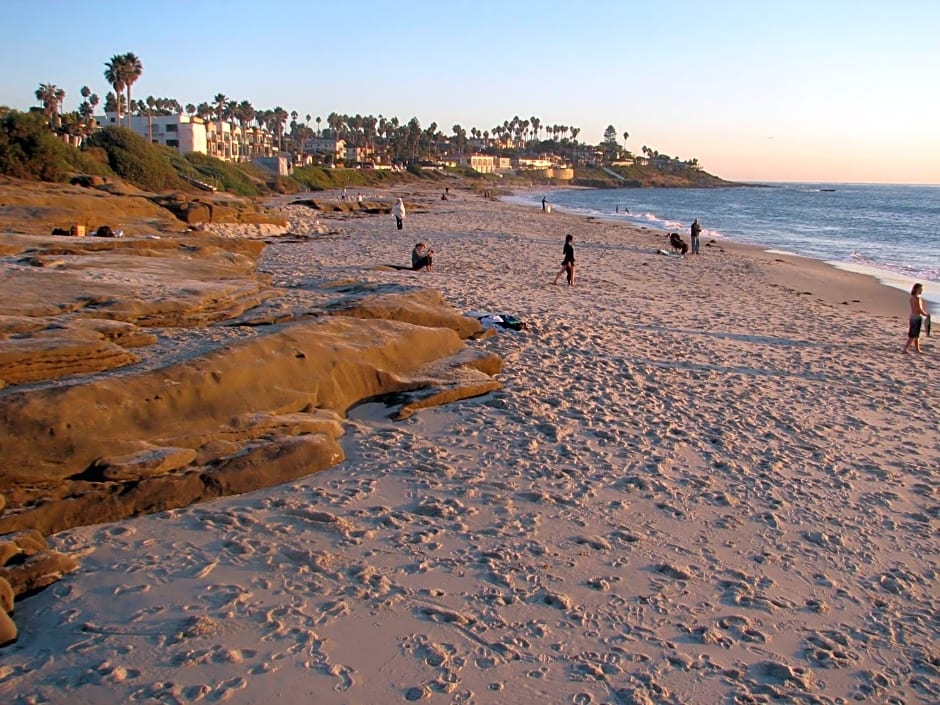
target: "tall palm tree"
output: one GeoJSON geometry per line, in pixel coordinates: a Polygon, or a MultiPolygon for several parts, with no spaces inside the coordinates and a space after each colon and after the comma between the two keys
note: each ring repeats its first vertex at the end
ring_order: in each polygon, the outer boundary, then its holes
{"type": "Polygon", "coordinates": [[[228,97],[220,93],[213,98],[217,120],[218,118],[218,132],[216,138],[216,157],[220,158],[224,158],[224,147],[223,118],[225,114],[228,97]]]}
{"type": "Polygon", "coordinates": [[[242,142],[246,149],[246,156],[250,159],[254,154],[254,140],[249,144],[246,137],[246,131],[248,126],[255,118],[255,110],[249,101],[243,100],[238,104],[235,114],[241,128],[242,142]]]}
{"type": "Polygon", "coordinates": [[[276,133],[278,137],[278,148],[281,153],[284,149],[283,142],[284,128],[287,123],[287,120],[289,116],[288,112],[280,106],[277,106],[271,111],[276,133]]]}
{"type": "Polygon", "coordinates": [[[152,120],[154,109],[157,103],[156,99],[152,96],[148,96],[145,102],[147,107],[148,123],[148,142],[153,143],[152,135],[153,133],[152,126],[152,120]]]}
{"type": "MultiPolygon", "coordinates": [[[[131,51],[123,55],[123,64],[124,80],[127,97],[127,104],[131,105],[131,87],[138,79],[142,73],[143,69],[141,60],[131,51]]],[[[130,128],[130,114],[128,114],[127,123],[127,127],[130,128]]]]}
{"type": "MultiPolygon", "coordinates": [[[[132,52],[114,55],[109,62],[105,63],[106,68],[104,75],[109,84],[113,86],[117,95],[120,96],[122,92],[126,92],[127,120],[127,127],[130,128],[131,87],[142,74],[143,68],[141,60],[132,52]]],[[[118,123],[120,122],[121,112],[120,100],[118,100],[116,114],[118,123]]]]}
{"type": "Polygon", "coordinates": [[[320,137],[320,125],[323,119],[319,116],[317,116],[315,120],[317,124],[317,129],[318,137],[320,137]]]}
{"type": "Polygon", "coordinates": [[[116,121],[118,125],[120,124],[121,112],[121,102],[120,98],[125,88],[125,83],[123,67],[123,55],[114,55],[110,61],[105,63],[106,68],[104,72],[104,76],[108,82],[113,87],[117,99],[115,100],[116,112],[116,121]]]}

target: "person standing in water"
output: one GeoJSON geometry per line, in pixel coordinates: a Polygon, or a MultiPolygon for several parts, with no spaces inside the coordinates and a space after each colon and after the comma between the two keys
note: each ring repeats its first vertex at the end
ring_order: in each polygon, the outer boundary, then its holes
{"type": "Polygon", "coordinates": [[[557,285],[558,280],[562,273],[566,273],[566,278],[569,286],[574,286],[575,272],[575,259],[573,245],[573,235],[569,234],[565,237],[565,242],[563,250],[564,256],[561,268],[556,275],[553,284],[557,285]]]}
{"type": "Polygon", "coordinates": [[[921,283],[916,283],[912,288],[909,301],[910,309],[908,338],[902,350],[902,353],[907,353],[908,349],[913,346],[916,352],[922,353],[919,340],[922,328],[925,321],[927,322],[927,330],[929,334],[929,314],[926,309],[922,298],[923,286],[921,283]]]}

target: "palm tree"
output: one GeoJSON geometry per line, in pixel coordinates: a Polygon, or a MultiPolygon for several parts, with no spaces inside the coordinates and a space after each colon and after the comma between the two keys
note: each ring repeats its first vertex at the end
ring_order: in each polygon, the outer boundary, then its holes
{"type": "Polygon", "coordinates": [[[276,106],[270,113],[269,124],[274,126],[278,141],[278,148],[279,152],[283,152],[284,148],[283,144],[284,128],[287,123],[289,115],[287,111],[280,106],[276,106]]]}
{"type": "Polygon", "coordinates": [[[51,84],[40,84],[35,93],[36,98],[42,102],[44,114],[49,118],[50,123],[54,121],[58,115],[60,106],[65,97],[65,91],[50,83],[51,84]]]}
{"type": "Polygon", "coordinates": [[[242,139],[242,144],[246,146],[247,156],[249,159],[253,156],[254,148],[254,144],[247,144],[246,135],[247,126],[255,119],[255,110],[249,101],[243,100],[238,105],[235,111],[235,115],[241,127],[242,139]]]}
{"type": "MultiPolygon", "coordinates": [[[[130,127],[131,86],[142,74],[143,68],[141,60],[131,52],[113,56],[110,61],[105,63],[106,68],[104,75],[109,84],[113,86],[117,95],[121,95],[122,91],[126,91],[127,121],[127,127],[130,127]]],[[[117,100],[117,121],[119,124],[121,115],[120,106],[120,100],[117,100]]]]}
{"type": "MultiPolygon", "coordinates": [[[[124,55],[124,78],[128,104],[129,106],[131,102],[131,87],[141,75],[143,70],[142,61],[134,54],[129,52],[124,55]]],[[[130,115],[128,115],[128,128],[130,128],[130,115]]]]}
{"type": "Polygon", "coordinates": [[[121,102],[120,98],[124,90],[125,86],[123,68],[123,55],[114,55],[110,61],[105,63],[106,68],[104,76],[108,82],[114,89],[116,97],[115,103],[116,111],[116,121],[118,125],[120,124],[121,112],[121,102]]]}
{"type": "Polygon", "coordinates": [[[323,119],[319,116],[317,116],[315,120],[317,124],[317,129],[318,137],[320,137],[320,125],[323,119]]]}
{"type": "Polygon", "coordinates": [[[158,101],[152,96],[148,96],[145,101],[147,107],[148,123],[148,141],[152,143],[153,141],[152,136],[153,132],[152,127],[152,120],[154,109],[158,101]]]}
{"type": "Polygon", "coordinates": [[[216,157],[220,158],[224,158],[223,139],[223,117],[225,113],[225,109],[228,99],[224,94],[218,93],[213,99],[215,106],[216,116],[218,120],[218,133],[216,137],[216,157]]]}

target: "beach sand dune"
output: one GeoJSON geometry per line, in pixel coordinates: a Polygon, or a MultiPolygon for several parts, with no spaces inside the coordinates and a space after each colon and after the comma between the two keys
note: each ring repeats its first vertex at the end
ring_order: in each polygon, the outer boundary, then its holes
{"type": "Polygon", "coordinates": [[[295,235],[327,222],[334,234],[268,245],[261,267],[303,303],[305,281],[419,282],[439,290],[458,311],[516,314],[528,328],[469,343],[503,357],[502,390],[396,421],[378,400],[350,409],[342,442],[346,460],[331,470],[276,488],[123,522],[71,530],[49,538],[57,549],[81,558],[81,571],[16,606],[20,640],[0,653],[0,696],[10,703],[308,701],[322,703],[460,702],[644,703],[934,703],[939,702],[937,537],[940,436],[934,355],[902,356],[906,297],[863,276],[723,242],[706,243],[701,256],[675,259],[655,254],[666,242],[662,233],[490,201],[457,190],[446,204],[419,192],[395,193],[416,204],[401,232],[389,216],[335,218],[297,205],[286,208],[295,235]],[[578,265],[577,286],[552,286],[565,234],[573,234],[578,265]],[[429,242],[435,251],[434,272],[399,271],[417,241],[429,242]]]}

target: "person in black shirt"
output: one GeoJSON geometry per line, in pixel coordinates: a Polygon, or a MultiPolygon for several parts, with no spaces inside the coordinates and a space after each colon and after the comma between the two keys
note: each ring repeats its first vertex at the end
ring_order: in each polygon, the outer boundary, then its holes
{"type": "Polygon", "coordinates": [[[690,227],[691,251],[692,254],[699,254],[700,252],[699,242],[702,229],[698,219],[696,218],[693,222],[690,227]]]}
{"type": "Polygon", "coordinates": [[[573,236],[569,234],[565,237],[565,242],[563,250],[564,256],[561,268],[556,275],[553,284],[557,284],[558,280],[562,273],[565,273],[567,281],[569,286],[574,286],[575,272],[575,259],[573,245],[573,236]]]}

